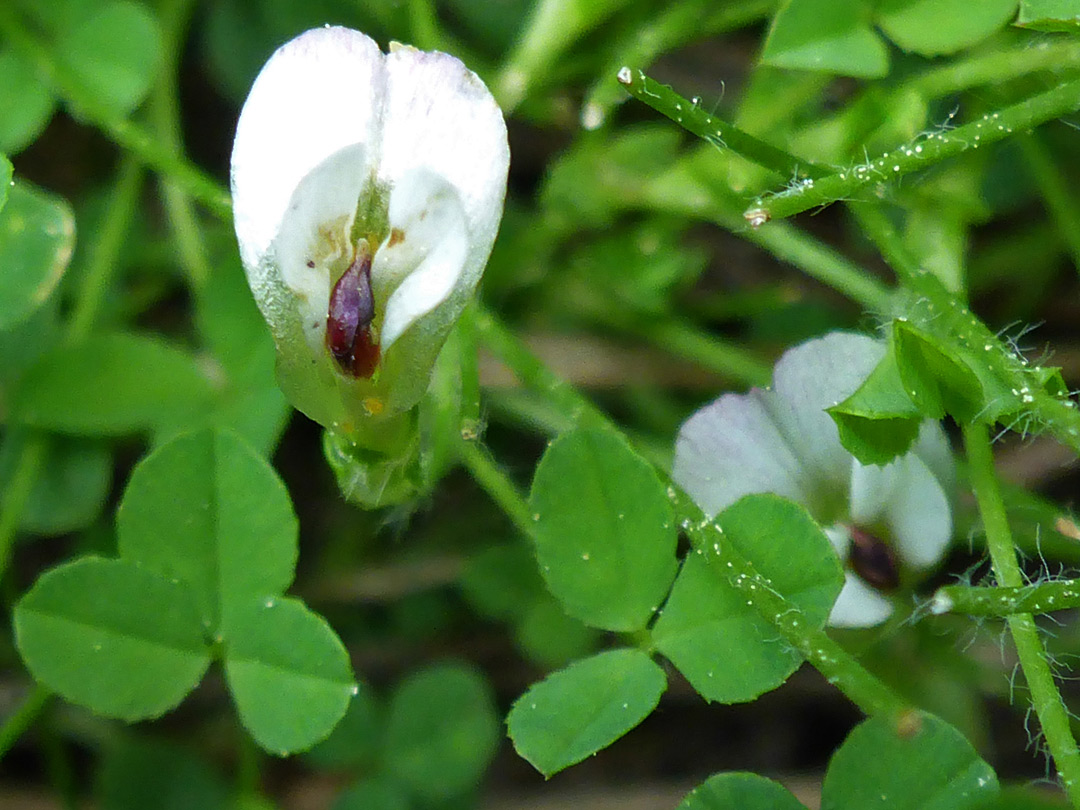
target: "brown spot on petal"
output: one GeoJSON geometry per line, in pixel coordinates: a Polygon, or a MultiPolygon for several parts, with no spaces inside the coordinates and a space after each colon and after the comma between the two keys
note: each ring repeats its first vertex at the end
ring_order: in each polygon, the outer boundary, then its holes
{"type": "Polygon", "coordinates": [[[387,247],[393,247],[404,241],[405,237],[404,231],[398,228],[392,228],[390,234],[387,247]]]}

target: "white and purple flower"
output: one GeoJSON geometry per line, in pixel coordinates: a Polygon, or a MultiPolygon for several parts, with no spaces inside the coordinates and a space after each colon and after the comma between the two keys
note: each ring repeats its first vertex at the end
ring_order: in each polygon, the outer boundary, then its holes
{"type": "Polygon", "coordinates": [[[911,451],[884,467],[862,465],[842,446],[836,426],[825,409],[843,401],[856,390],[885,355],[885,345],[869,337],[848,333],[833,333],[789,349],[776,364],[772,389],[725,395],[696,412],[680,429],[672,477],[711,518],[746,494],[772,492],[802,504],[825,530],[845,565],[845,584],[828,620],[835,627],[869,627],[885,621],[894,609],[889,594],[910,577],[924,572],[940,561],[952,537],[952,522],[949,495],[954,483],[953,459],[940,424],[925,422],[911,451]]]}
{"type": "Polygon", "coordinates": [[[279,382],[292,403],[311,418],[344,436],[409,411],[424,395],[437,354],[480,279],[498,229],[507,179],[509,153],[503,115],[482,81],[453,56],[394,44],[387,55],[365,34],[338,26],[307,31],[278,49],[260,72],[241,111],[232,156],[231,173],[236,232],[248,280],[277,345],[279,382]]]}

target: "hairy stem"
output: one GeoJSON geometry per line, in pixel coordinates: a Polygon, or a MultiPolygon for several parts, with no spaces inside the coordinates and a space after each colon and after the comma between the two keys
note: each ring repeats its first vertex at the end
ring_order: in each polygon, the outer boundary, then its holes
{"type": "Polygon", "coordinates": [[[930,604],[931,611],[936,614],[955,613],[976,616],[1001,617],[1024,613],[1031,614],[1042,614],[1064,609],[1080,607],[1080,580],[1072,579],[1030,584],[1018,587],[976,587],[964,585],[943,586],[936,591],[930,604]]]}
{"type": "Polygon", "coordinates": [[[982,117],[975,121],[952,130],[937,132],[888,152],[827,175],[757,199],[743,215],[755,227],[844,199],[872,189],[882,183],[888,183],[967,151],[1005,139],[1015,132],[1022,133],[1040,124],[1071,112],[1080,107],[1080,80],[1073,80],[982,117]]]}
{"type": "Polygon", "coordinates": [[[733,124],[705,111],[695,103],[680,96],[670,88],[648,77],[640,70],[623,67],[616,76],[628,93],[695,135],[722,149],[728,149],[765,168],[772,170],[786,179],[799,178],[816,178],[830,174],[830,170],[794,156],[745,132],[733,124]]]}
{"type": "MultiPolygon", "coordinates": [[[[1022,670],[1030,691],[1032,705],[1042,727],[1045,739],[1059,776],[1073,808],[1080,808],[1080,751],[1072,734],[1068,712],[1054,681],[1039,632],[1030,613],[1011,614],[1007,619],[1022,670]]],[[[964,444],[969,464],[969,473],[983,523],[994,572],[999,584],[1008,588],[1020,588],[1024,584],[993,463],[993,456],[987,427],[982,424],[970,424],[963,427],[964,444]]]]}

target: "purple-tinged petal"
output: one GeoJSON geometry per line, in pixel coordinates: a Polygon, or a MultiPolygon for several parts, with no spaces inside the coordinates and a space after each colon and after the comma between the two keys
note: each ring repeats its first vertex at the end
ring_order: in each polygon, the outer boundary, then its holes
{"type": "Polygon", "coordinates": [[[773,393],[756,390],[744,395],[727,394],[696,412],[682,427],[677,440],[673,476],[710,518],[746,494],[771,492],[805,504],[806,493],[800,482],[805,477],[799,461],[763,403],[773,393]]]}
{"type": "Polygon", "coordinates": [[[847,485],[850,472],[851,456],[842,446],[835,423],[825,410],[850,396],[862,383],[886,353],[883,344],[866,335],[836,332],[804,343],[785,352],[775,367],[772,387],[778,397],[769,403],[791,444],[806,467],[813,472],[817,488],[823,490],[840,490],[847,485]]]}

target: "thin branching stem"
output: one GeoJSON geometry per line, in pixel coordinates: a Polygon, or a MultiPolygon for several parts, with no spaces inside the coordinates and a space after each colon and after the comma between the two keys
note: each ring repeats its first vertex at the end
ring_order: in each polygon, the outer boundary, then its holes
{"type": "Polygon", "coordinates": [[[871,191],[883,183],[889,183],[955,156],[1027,131],[1038,125],[1074,111],[1080,106],[1080,80],[1073,80],[981,117],[961,127],[935,132],[880,155],[867,157],[856,164],[758,198],[743,214],[748,222],[755,227],[871,191]]]}

